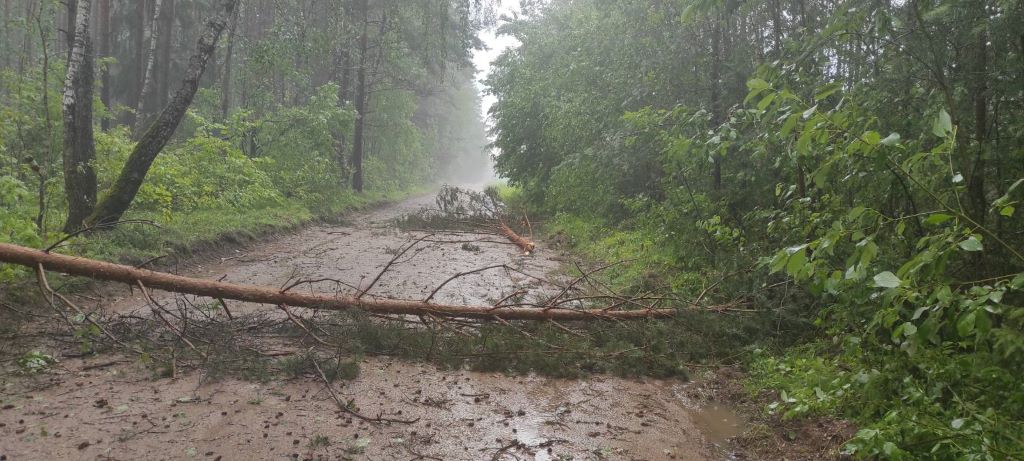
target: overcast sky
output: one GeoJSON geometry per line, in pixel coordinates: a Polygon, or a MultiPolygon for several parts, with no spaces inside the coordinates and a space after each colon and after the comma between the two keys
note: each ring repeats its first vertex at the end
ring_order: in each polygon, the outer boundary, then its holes
{"type": "MultiPolygon", "coordinates": [[[[480,80],[484,79],[489,74],[491,67],[491,62],[507,48],[518,46],[518,41],[509,36],[496,36],[495,32],[496,26],[502,24],[499,20],[497,25],[493,28],[479,32],[479,36],[489,49],[475,51],[473,55],[473,62],[477,70],[477,88],[481,92],[483,116],[486,118],[488,110],[495,101],[494,97],[483,93],[484,88],[480,80]]],[[[497,7],[499,19],[504,14],[510,15],[519,11],[519,0],[501,0],[501,4],[497,7]]]]}

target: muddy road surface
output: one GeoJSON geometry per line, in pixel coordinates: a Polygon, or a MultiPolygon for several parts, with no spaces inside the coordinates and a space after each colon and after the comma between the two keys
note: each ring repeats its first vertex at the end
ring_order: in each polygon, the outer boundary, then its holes
{"type": "MultiPolygon", "coordinates": [[[[445,370],[429,365],[382,357],[363,358],[358,377],[335,386],[339,399],[352,400],[362,414],[415,422],[380,424],[363,421],[339,410],[320,379],[275,377],[267,382],[202,379],[200,372],[184,372],[173,378],[153,378],[153,373],[128,358],[106,356],[62,359],[49,373],[25,377],[6,369],[0,381],[0,460],[71,459],[188,459],[231,460],[296,459],[413,460],[714,460],[731,458],[724,446],[740,429],[734,413],[719,407],[703,407],[687,398],[689,384],[678,381],[634,380],[599,375],[577,380],[445,370]]],[[[271,241],[236,250],[227,250],[180,263],[174,270],[185,275],[276,287],[298,279],[329,278],[347,283],[321,282],[303,288],[323,292],[364,289],[400,248],[426,233],[399,231],[393,223],[396,218],[433,203],[430,195],[351,216],[348,225],[320,225],[271,241]]],[[[565,256],[538,243],[538,250],[529,256],[497,237],[437,232],[427,240],[482,240],[460,244],[424,243],[411,250],[378,280],[370,294],[420,300],[455,273],[503,263],[529,274],[555,278],[565,256]]],[[[514,272],[488,271],[455,280],[435,297],[439,302],[491,304],[515,290],[541,290],[534,279],[514,272]]],[[[139,293],[108,285],[79,298],[80,302],[114,312],[146,314],[150,311],[139,293]]],[[[231,308],[240,312],[273,307],[234,303],[231,308]]],[[[157,300],[172,300],[172,293],[156,293],[157,300]]]]}

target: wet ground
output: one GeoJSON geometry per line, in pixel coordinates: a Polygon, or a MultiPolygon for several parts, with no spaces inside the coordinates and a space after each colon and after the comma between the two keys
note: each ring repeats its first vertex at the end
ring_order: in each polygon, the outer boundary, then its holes
{"type": "MultiPolygon", "coordinates": [[[[364,415],[416,421],[410,424],[370,424],[340,411],[320,380],[313,377],[257,383],[234,380],[204,382],[198,373],[184,373],[172,379],[153,379],[152,373],[129,361],[107,356],[65,360],[51,373],[32,378],[4,375],[0,380],[0,460],[45,459],[179,459],[556,460],[618,459],[627,460],[727,460],[726,441],[742,431],[743,422],[729,408],[691,401],[686,383],[677,381],[631,380],[602,376],[574,380],[443,370],[428,365],[378,357],[364,358],[358,378],[335,387],[341,399],[352,399],[364,415]]],[[[345,280],[349,287],[330,280],[301,288],[324,292],[364,289],[400,248],[427,233],[398,231],[391,221],[434,202],[429,195],[351,217],[352,225],[315,226],[277,240],[180,264],[175,270],[181,274],[265,286],[284,286],[299,278],[345,280]]],[[[492,236],[437,233],[426,240],[465,241],[469,244],[422,242],[408,252],[370,289],[370,294],[420,300],[453,274],[501,263],[540,277],[555,277],[565,257],[540,243],[532,256],[492,236]]],[[[544,291],[535,280],[520,273],[494,270],[459,278],[434,297],[440,302],[491,304],[515,290],[544,291]]],[[[138,294],[113,286],[80,297],[78,301],[118,312],[150,311],[138,294]]],[[[238,312],[269,307],[234,303],[231,308],[238,312]]],[[[168,300],[172,294],[156,293],[157,299],[168,300]]]]}

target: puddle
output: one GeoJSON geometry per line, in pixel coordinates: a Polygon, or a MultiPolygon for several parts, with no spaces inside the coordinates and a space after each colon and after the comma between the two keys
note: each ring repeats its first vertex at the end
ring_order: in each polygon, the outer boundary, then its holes
{"type": "Polygon", "coordinates": [[[731,438],[741,435],[746,425],[746,421],[732,409],[720,404],[711,402],[693,411],[691,416],[695,424],[701,431],[708,441],[720,446],[725,444],[731,438]]]}

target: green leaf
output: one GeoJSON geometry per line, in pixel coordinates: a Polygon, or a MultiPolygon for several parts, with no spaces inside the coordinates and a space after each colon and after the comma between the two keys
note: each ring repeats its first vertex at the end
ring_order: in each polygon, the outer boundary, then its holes
{"type": "Polygon", "coordinates": [[[875,146],[880,142],[881,138],[879,133],[875,131],[867,131],[861,136],[861,140],[867,144],[871,146],[875,146]]]}
{"type": "Polygon", "coordinates": [[[976,236],[973,235],[962,241],[957,245],[962,249],[966,251],[973,252],[981,251],[984,249],[982,244],[976,236]]]}
{"type": "Polygon", "coordinates": [[[952,131],[951,116],[943,109],[941,109],[933,124],[932,131],[938,137],[946,138],[952,131]]]}
{"type": "Polygon", "coordinates": [[[807,263],[806,249],[801,249],[794,253],[789,257],[786,268],[787,273],[791,276],[796,277],[807,263]]]}
{"type": "Polygon", "coordinates": [[[1024,273],[1020,273],[1014,277],[1014,279],[1010,282],[1010,286],[1015,289],[1024,289],[1024,273]]]}
{"type": "Polygon", "coordinates": [[[896,275],[889,271],[885,271],[875,275],[873,279],[876,287],[891,288],[899,287],[902,282],[896,275]]]}
{"type": "Polygon", "coordinates": [[[975,312],[970,312],[962,316],[961,316],[957,323],[956,327],[958,332],[961,337],[966,337],[971,335],[974,333],[975,327],[976,316],[975,312]]]}
{"type": "Polygon", "coordinates": [[[900,135],[897,133],[892,133],[880,141],[880,143],[887,146],[891,146],[895,145],[899,143],[901,139],[900,135]]]}
{"type": "Polygon", "coordinates": [[[924,222],[929,225],[936,225],[941,224],[953,218],[953,216],[947,214],[939,213],[934,213],[927,218],[924,222]]]}
{"type": "Polygon", "coordinates": [[[788,117],[784,123],[780,132],[780,136],[784,137],[788,136],[796,126],[800,118],[799,114],[793,114],[788,117]]]}
{"type": "Polygon", "coordinates": [[[758,78],[753,78],[755,79],[748,80],[746,84],[749,90],[761,90],[769,88],[770,84],[766,81],[762,79],[758,78]]]}
{"type": "Polygon", "coordinates": [[[1011,205],[1007,205],[1000,210],[1000,215],[1006,217],[1012,217],[1015,211],[1015,208],[1011,205]]]}
{"type": "Polygon", "coordinates": [[[759,110],[765,110],[774,100],[777,94],[773,93],[770,93],[766,96],[758,103],[757,108],[759,110]]]}
{"type": "Polygon", "coordinates": [[[839,82],[835,82],[822,86],[815,95],[814,98],[815,101],[820,101],[824,99],[838,91],[843,85],[839,82]]]}

